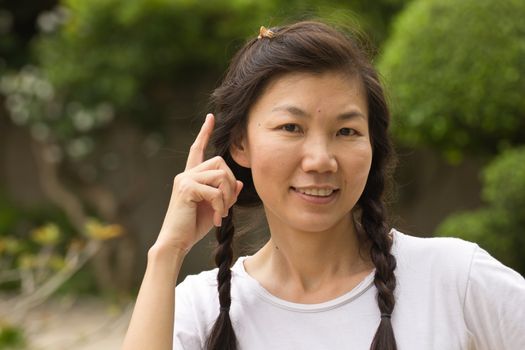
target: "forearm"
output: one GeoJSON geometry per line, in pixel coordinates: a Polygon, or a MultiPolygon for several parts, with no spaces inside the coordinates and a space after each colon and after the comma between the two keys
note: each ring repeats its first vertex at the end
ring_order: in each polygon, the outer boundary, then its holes
{"type": "Polygon", "coordinates": [[[166,248],[161,246],[153,246],[148,253],[148,262],[144,278],[142,282],[128,330],[123,343],[123,350],[146,349],[159,350],[172,349],[175,300],[175,285],[185,254],[184,252],[166,248]]]}

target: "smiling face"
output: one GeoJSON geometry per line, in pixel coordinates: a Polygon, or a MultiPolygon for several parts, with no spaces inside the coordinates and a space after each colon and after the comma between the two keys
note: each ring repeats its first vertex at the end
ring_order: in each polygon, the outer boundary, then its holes
{"type": "Polygon", "coordinates": [[[368,127],[368,114],[366,97],[360,79],[337,72],[327,72],[322,74],[302,73],[290,73],[271,81],[249,112],[246,134],[238,147],[232,147],[231,152],[236,162],[251,169],[255,187],[263,203],[271,230],[292,229],[305,232],[318,232],[352,227],[351,211],[363,192],[371,165],[372,151],[368,127]]]}

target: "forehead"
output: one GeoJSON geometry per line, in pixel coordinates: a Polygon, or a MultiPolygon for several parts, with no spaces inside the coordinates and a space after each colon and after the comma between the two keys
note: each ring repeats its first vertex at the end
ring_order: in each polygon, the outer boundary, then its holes
{"type": "Polygon", "coordinates": [[[288,73],[270,81],[250,110],[250,115],[256,115],[260,112],[266,113],[276,107],[283,104],[296,106],[310,113],[312,112],[339,113],[351,110],[357,110],[367,116],[367,106],[366,97],[362,81],[358,76],[337,72],[330,72],[320,73],[288,73]]]}

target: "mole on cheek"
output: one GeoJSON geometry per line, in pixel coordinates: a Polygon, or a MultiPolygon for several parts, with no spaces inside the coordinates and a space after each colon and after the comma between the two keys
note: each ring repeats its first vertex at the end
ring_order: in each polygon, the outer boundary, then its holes
{"type": "Polygon", "coordinates": [[[320,113],[321,113],[321,109],[318,109],[317,112],[320,113]]]}

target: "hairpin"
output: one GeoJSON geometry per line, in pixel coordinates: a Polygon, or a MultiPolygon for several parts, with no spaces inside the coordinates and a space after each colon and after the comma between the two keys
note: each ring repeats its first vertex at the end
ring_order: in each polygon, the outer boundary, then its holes
{"type": "Polygon", "coordinates": [[[275,35],[275,33],[269,29],[261,25],[259,34],[257,38],[260,39],[264,37],[269,38],[273,38],[275,35]]]}

